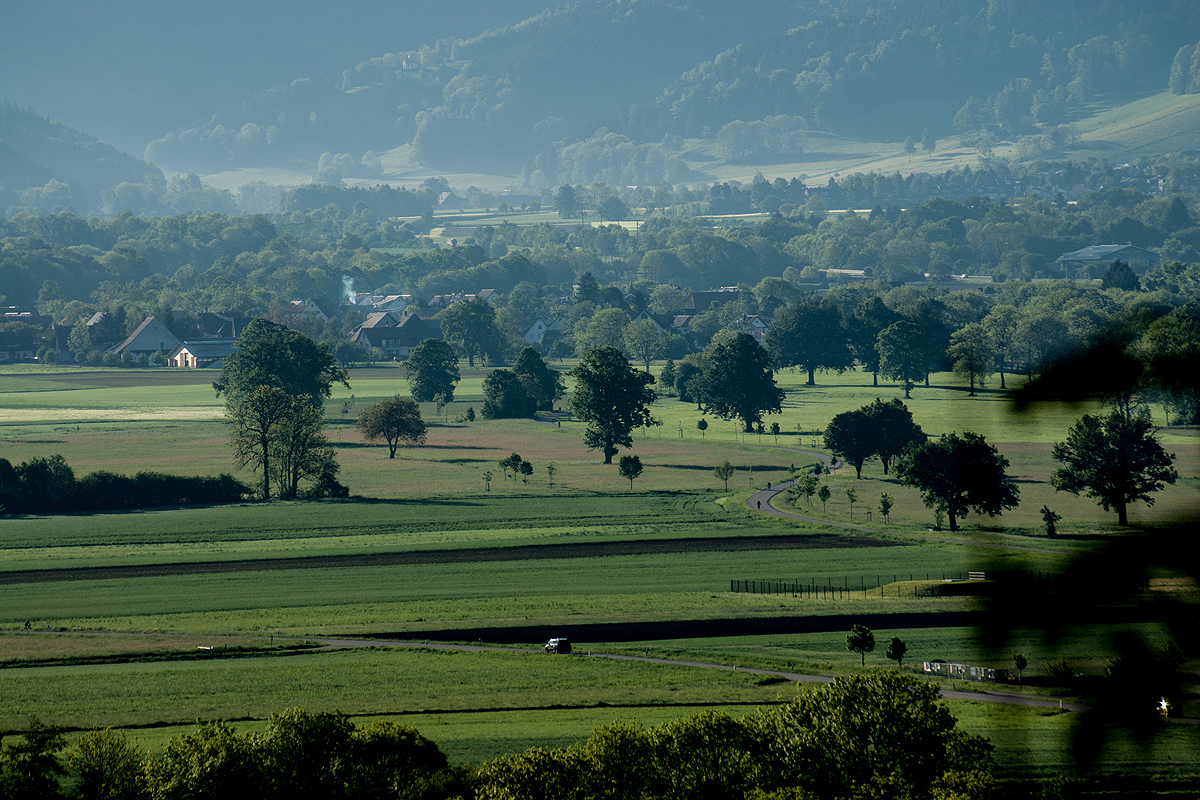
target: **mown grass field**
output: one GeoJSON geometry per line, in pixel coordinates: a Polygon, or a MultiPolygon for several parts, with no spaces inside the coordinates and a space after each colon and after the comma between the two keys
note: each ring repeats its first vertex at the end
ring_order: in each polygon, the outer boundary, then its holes
{"type": "MultiPolygon", "coordinates": [[[[1052,572],[1114,533],[1114,520],[1089,500],[1052,492],[1050,447],[1088,407],[1044,407],[1016,416],[998,391],[971,398],[949,374],[914,390],[909,407],[928,434],[978,429],[1011,460],[1023,505],[997,519],[969,517],[953,543],[926,538],[933,520],[916,495],[869,463],[860,482],[847,467],[827,477],[834,494],[825,509],[800,501],[797,511],[815,517],[884,527],[909,535],[863,534],[870,547],[822,545],[836,531],[816,523],[769,519],[745,509],[749,493],[816,462],[821,430],[835,413],[903,393],[859,373],[819,374],[817,387],[804,387],[801,372],[778,375],[788,394],[778,436],[743,434],[733,422],[713,420],[701,436],[695,406],[661,397],[653,412],[664,424],[635,434],[634,450],[647,466],[632,488],[582,444],[582,426],[568,417],[552,427],[527,421],[460,422],[468,407],[481,408],[483,370],[465,371],[454,402],[439,415],[425,403],[430,441],[389,461],[384,448],[363,443],[351,423],[363,405],[408,391],[399,369],[354,370],[350,390],[338,387],[326,408],[328,432],[355,499],[0,519],[0,572],[181,564],[178,574],[144,574],[0,585],[0,665],[9,690],[0,704],[0,727],[19,728],[29,712],[73,727],[138,726],[138,737],[155,747],[198,717],[243,719],[253,726],[274,711],[297,705],[364,716],[399,715],[439,741],[456,760],[476,761],[535,744],[563,746],[619,714],[652,724],[710,703],[746,713],[792,688],[742,673],[523,654],[368,649],[330,653],[284,652],[280,645],[310,638],[395,633],[419,640],[421,632],[507,627],[542,631],[529,646],[571,624],[630,624],[971,610],[972,598],[912,598],[910,580],[998,567],[1052,572]],[[729,593],[732,579],[783,579],[886,589],[826,599],[729,593]],[[663,551],[566,558],[495,556],[519,548],[616,545],[651,542],[663,551]],[[687,541],[764,540],[798,534],[807,540],[784,549],[697,550],[687,541]],[[501,476],[497,461],[515,450],[536,467],[528,483],[501,476]],[[1063,514],[1062,537],[1046,540],[1036,510],[1044,501],[1063,514]],[[394,553],[426,557],[421,563],[320,562],[394,553]],[[876,505],[883,490],[898,500],[888,526],[881,526],[876,505]],[[738,468],[727,490],[711,471],[726,458],[738,468]],[[230,646],[232,655],[196,660],[197,646],[230,646]],[[223,573],[212,563],[266,560],[223,573]],[[843,490],[859,491],[852,520],[843,490]],[[269,561],[314,559],[271,570],[269,561]],[[558,469],[552,486],[544,467],[553,460],[558,469]]],[[[221,406],[206,375],[181,371],[62,370],[0,370],[0,455],[14,462],[61,451],[80,475],[98,469],[206,474],[233,470],[221,406]]],[[[606,642],[595,650],[830,674],[858,668],[841,632],[606,642]]],[[[894,634],[909,642],[906,670],[932,657],[1008,666],[1014,648],[1027,652],[1033,678],[1051,658],[1067,655],[1092,674],[1104,667],[1109,629],[1072,631],[1052,648],[1031,631],[989,649],[972,629],[889,629],[880,624],[869,669],[884,666],[883,645],[894,634]]],[[[1045,770],[1068,762],[1068,718],[955,703],[970,730],[996,732],[1002,764],[1045,770]]],[[[1194,430],[1163,431],[1183,479],[1132,517],[1153,524],[1194,509],[1200,469],[1194,430]]],[[[1193,763],[1177,754],[1195,741],[1186,737],[1156,763],[1193,763]]],[[[1036,681],[1026,692],[1054,691],[1036,681]]]]}

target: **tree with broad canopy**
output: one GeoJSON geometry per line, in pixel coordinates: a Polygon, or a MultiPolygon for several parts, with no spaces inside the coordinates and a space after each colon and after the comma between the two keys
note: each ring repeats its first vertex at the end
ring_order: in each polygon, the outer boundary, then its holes
{"type": "Polygon", "coordinates": [[[402,366],[409,380],[410,392],[414,400],[421,402],[431,402],[440,394],[446,403],[452,402],[456,383],[460,380],[458,356],[453,347],[443,340],[430,338],[422,341],[412,350],[402,366]]]}
{"type": "Polygon", "coordinates": [[[363,409],[360,413],[356,425],[367,441],[377,441],[382,438],[387,444],[389,449],[389,459],[394,459],[397,450],[401,443],[412,445],[424,444],[426,440],[426,426],[421,417],[419,407],[413,399],[397,396],[363,409]]]}
{"type": "Polygon", "coordinates": [[[761,424],[762,413],[780,413],[785,392],[776,386],[770,355],[752,336],[744,333],[737,333],[716,343],[710,348],[702,376],[704,387],[704,401],[706,408],[721,419],[741,418],[745,432],[754,432],[756,423],[761,424]]]}
{"type": "Polygon", "coordinates": [[[999,515],[1003,509],[1016,507],[1019,502],[1019,489],[1008,481],[1005,471],[1009,463],[982,435],[967,431],[961,437],[954,433],[945,434],[938,439],[914,444],[907,449],[896,467],[896,473],[902,484],[918,488],[927,507],[942,510],[947,514],[951,531],[958,531],[957,519],[970,510],[991,516],[999,515]]]}
{"type": "Polygon", "coordinates": [[[1165,484],[1174,484],[1178,476],[1173,466],[1174,456],[1166,452],[1154,435],[1151,421],[1146,415],[1128,416],[1115,411],[1104,417],[1084,415],[1069,431],[1065,442],[1056,443],[1053,448],[1053,457],[1064,464],[1053,475],[1051,481],[1057,491],[1084,492],[1090,497],[1098,498],[1105,511],[1116,508],[1119,526],[1128,526],[1128,504],[1139,500],[1151,506],[1154,501],[1152,493],[1162,489],[1165,484]]]}
{"type": "Polygon", "coordinates": [[[611,464],[618,446],[631,447],[632,443],[631,433],[636,428],[659,424],[650,414],[649,407],[656,399],[656,394],[649,386],[655,382],[654,376],[632,368],[621,351],[613,347],[601,347],[591,350],[571,372],[577,381],[572,403],[575,415],[589,424],[585,433],[585,443],[590,450],[601,449],[604,454],[604,464],[611,464]]]}

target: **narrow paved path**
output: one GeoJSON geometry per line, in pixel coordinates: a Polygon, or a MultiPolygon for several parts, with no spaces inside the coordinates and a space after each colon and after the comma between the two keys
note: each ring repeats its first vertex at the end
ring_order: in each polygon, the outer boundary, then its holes
{"type": "Polygon", "coordinates": [[[850,523],[838,522],[807,516],[778,508],[771,503],[776,497],[796,484],[797,479],[791,479],[755,493],[747,499],[746,504],[751,509],[768,515],[832,527],[899,537],[994,548],[1057,554],[1061,554],[1061,550],[991,542],[983,542],[951,537],[889,530],[850,523]]]}
{"type": "MultiPolygon", "coordinates": [[[[737,672],[780,678],[795,682],[825,684],[832,683],[833,677],[701,662],[639,656],[608,654],[588,651],[568,657],[595,658],[737,672]]],[[[461,651],[497,651],[540,655],[542,651],[524,648],[478,645],[460,645],[421,641],[330,639],[316,638],[307,641],[319,642],[329,649],[345,649],[382,646],[461,651]]],[[[1076,712],[1086,710],[1087,706],[1065,702],[1060,698],[1035,697],[1002,691],[984,690],[967,691],[941,690],[941,697],[945,699],[970,700],[1011,705],[1063,709],[1076,712]]]]}

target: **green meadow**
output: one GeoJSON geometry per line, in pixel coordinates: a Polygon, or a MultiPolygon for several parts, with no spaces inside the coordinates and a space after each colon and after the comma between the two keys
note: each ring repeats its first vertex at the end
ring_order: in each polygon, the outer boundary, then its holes
{"type": "MultiPolygon", "coordinates": [[[[127,728],[152,749],[199,718],[225,718],[252,727],[276,711],[295,706],[401,720],[418,726],[458,762],[476,762],[534,745],[563,747],[619,715],[652,724],[708,706],[743,714],[797,690],[785,682],[749,672],[540,654],[539,643],[566,626],[687,624],[690,637],[577,643],[580,651],[829,675],[860,669],[858,656],[845,650],[845,632],[704,636],[706,621],[901,615],[975,610],[980,602],[968,596],[934,596],[941,580],[980,568],[1055,572],[1120,531],[1092,500],[1053,492],[1051,447],[1090,406],[1045,405],[1019,414],[992,384],[974,398],[948,373],[914,389],[908,406],[927,434],[979,430],[1009,459],[1022,506],[995,518],[969,516],[958,533],[939,530],[917,494],[868,461],[860,481],[849,466],[827,476],[831,500],[776,497],[775,506],[813,521],[766,517],[745,507],[751,493],[813,466],[824,452],[820,432],[834,414],[904,392],[861,373],[818,373],[814,388],[795,370],[777,375],[788,399],[761,436],[711,417],[703,434],[695,406],[664,396],[654,406],[660,425],[634,434],[634,451],[647,467],[632,487],[582,444],[582,424],[571,418],[465,422],[468,407],[480,412],[484,370],[465,370],[454,402],[440,411],[422,403],[429,441],[388,460],[386,448],[363,442],[352,422],[365,405],[409,390],[399,368],[356,369],[326,404],[327,432],[353,496],[346,501],[247,503],[225,506],[0,519],[0,667],[8,689],[0,703],[0,728],[20,729],[29,713],[79,731],[98,725],[127,728]],[[532,631],[517,650],[461,651],[383,647],[314,651],[304,640],[391,635],[421,643],[423,632],[491,629],[532,631]],[[730,593],[735,578],[843,587],[836,595],[730,593]],[[529,481],[504,476],[496,462],[515,451],[534,464],[529,481]],[[1047,539],[1037,510],[1044,502],[1063,515],[1059,537],[1047,539]],[[737,468],[727,487],[711,471],[726,458],[737,468]],[[886,524],[877,507],[883,491],[897,500],[886,524]],[[858,492],[852,510],[844,489],[858,492]]],[[[210,388],[215,375],[190,372],[6,368],[0,371],[0,456],[14,462],[61,452],[79,475],[98,469],[198,474],[234,472],[221,401],[210,388]]],[[[882,648],[893,635],[908,643],[905,671],[937,658],[1008,668],[1017,649],[1029,656],[1028,685],[1007,690],[1062,697],[1045,678],[1049,661],[1067,656],[1092,676],[1104,672],[1113,625],[1076,629],[1051,645],[1034,631],[1019,631],[1003,644],[988,643],[972,628],[907,628],[879,625],[867,670],[888,666],[882,648]]],[[[993,736],[1003,770],[1036,775],[1069,764],[1073,715],[955,700],[951,705],[969,730],[993,736]]],[[[1151,527],[1195,511],[1200,475],[1196,430],[1160,430],[1182,478],[1130,518],[1151,527]]],[[[1143,758],[1127,747],[1108,762],[1194,770],[1197,729],[1171,727],[1166,745],[1143,758]]],[[[1136,632],[1166,642],[1164,631],[1142,625],[1136,632]]]]}

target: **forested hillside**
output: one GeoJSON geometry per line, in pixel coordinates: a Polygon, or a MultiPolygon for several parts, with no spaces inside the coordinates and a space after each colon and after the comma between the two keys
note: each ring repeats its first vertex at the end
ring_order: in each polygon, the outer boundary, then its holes
{"type": "Polygon", "coordinates": [[[1180,48],[1196,46],[1200,7],[1180,0],[1151,4],[1115,0],[1097,8],[1063,0],[1001,0],[968,4],[934,0],[883,7],[863,0],[816,4],[764,2],[747,11],[704,0],[681,4],[654,0],[571,3],[472,38],[446,39],[364,60],[333,77],[303,76],[218,112],[204,122],[158,139],[147,148],[147,158],[172,168],[205,172],[234,165],[315,163],[327,151],[346,177],[379,174],[379,153],[409,143],[417,160],[434,168],[512,173],[525,166],[525,179],[534,185],[602,179],[642,183],[688,179],[677,152],[680,136],[720,141],[726,159],[797,156],[806,130],[896,141],[996,125],[1010,136],[1060,124],[1100,97],[1164,90],[1174,70],[1174,85],[1185,91],[1192,66],[1180,48]]]}
{"type": "Polygon", "coordinates": [[[0,103],[0,207],[21,205],[52,211],[73,208],[87,212],[97,207],[105,190],[123,183],[140,183],[152,175],[162,182],[161,170],[96,139],[92,136],[44,118],[28,109],[21,109],[10,103],[0,103]]]}

